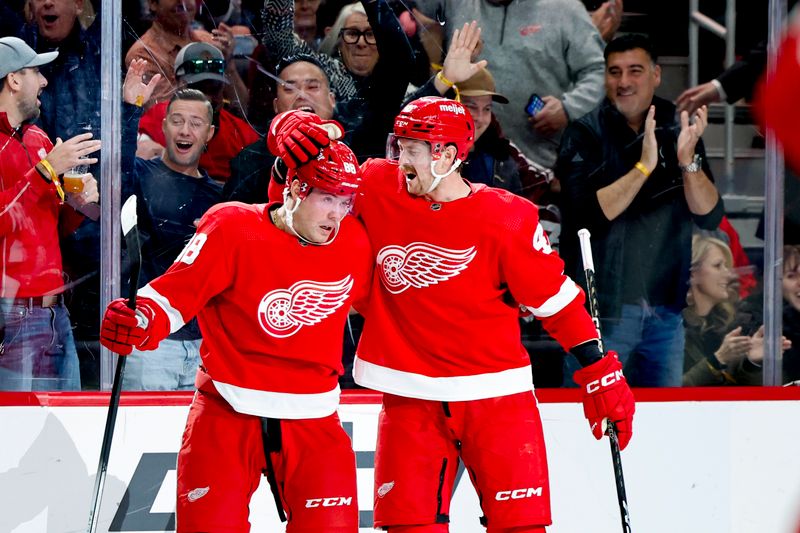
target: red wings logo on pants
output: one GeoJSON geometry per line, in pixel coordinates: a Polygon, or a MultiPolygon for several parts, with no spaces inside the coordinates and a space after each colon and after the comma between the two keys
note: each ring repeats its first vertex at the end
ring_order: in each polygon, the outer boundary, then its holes
{"type": "Polygon", "coordinates": [[[394,294],[399,294],[410,287],[422,288],[437,284],[454,277],[467,268],[476,255],[475,246],[462,250],[452,250],[421,242],[416,242],[405,246],[392,245],[382,248],[377,257],[378,269],[383,283],[387,290],[394,294]]]}
{"type": "Polygon", "coordinates": [[[270,335],[277,338],[284,338],[295,334],[304,326],[310,326],[318,323],[332,314],[344,304],[348,297],[353,286],[353,279],[349,275],[339,281],[333,282],[319,282],[304,280],[296,282],[288,289],[277,289],[266,294],[259,304],[258,314],[260,326],[270,335]]]}

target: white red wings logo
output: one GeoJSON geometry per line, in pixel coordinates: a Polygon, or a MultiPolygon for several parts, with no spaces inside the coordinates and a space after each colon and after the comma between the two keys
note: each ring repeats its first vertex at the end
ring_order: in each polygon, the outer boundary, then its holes
{"type": "Polygon", "coordinates": [[[296,282],[288,289],[277,289],[266,294],[259,304],[258,315],[261,327],[270,335],[277,338],[284,338],[293,335],[303,327],[317,324],[332,314],[344,304],[348,297],[353,286],[353,278],[349,275],[341,280],[333,282],[319,282],[304,280],[296,282]]]}
{"type": "Polygon", "coordinates": [[[440,283],[454,277],[464,270],[477,254],[474,246],[464,250],[452,250],[421,242],[415,242],[404,247],[395,245],[385,246],[379,253],[377,257],[378,269],[383,283],[387,290],[394,294],[399,294],[410,287],[417,288],[423,288],[440,283]]]}

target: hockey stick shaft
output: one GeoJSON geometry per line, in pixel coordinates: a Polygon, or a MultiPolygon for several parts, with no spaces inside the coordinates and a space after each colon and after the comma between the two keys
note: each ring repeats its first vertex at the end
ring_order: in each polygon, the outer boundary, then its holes
{"type": "MultiPolygon", "coordinates": [[[[102,497],[102,492],[104,487],[120,396],[126,360],[126,356],[118,355],[105,426],[98,467],[93,491],[88,528],[88,533],[96,533],[102,497]]],[[[138,281],[141,267],[141,255],[139,235],[135,217],[135,195],[125,203],[133,199],[133,210],[134,214],[133,223],[125,233],[126,246],[128,251],[130,264],[129,291],[127,304],[130,309],[135,310],[138,281]]],[[[126,208],[123,207],[123,218],[125,215],[126,208]]]]}
{"type": "MultiPolygon", "coordinates": [[[[595,279],[595,275],[590,237],[590,232],[584,228],[578,231],[581,253],[587,285],[588,298],[591,316],[596,327],[601,351],[604,351],[600,325],[598,300],[595,279]]],[[[629,513],[619,445],[615,424],[609,420],[605,431],[609,437],[618,501],[622,524],[623,533],[631,533],[630,517],[629,513]]]]}

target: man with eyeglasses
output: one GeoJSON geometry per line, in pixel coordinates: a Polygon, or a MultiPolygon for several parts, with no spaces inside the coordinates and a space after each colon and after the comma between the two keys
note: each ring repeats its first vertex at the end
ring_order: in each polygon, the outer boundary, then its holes
{"type": "MultiPolygon", "coordinates": [[[[227,70],[224,56],[220,50],[206,43],[191,43],[182,48],[176,58],[174,68],[179,87],[186,87],[198,90],[204,94],[210,102],[214,111],[213,122],[216,130],[205,151],[201,155],[199,166],[208,172],[211,178],[223,183],[230,179],[230,161],[247,146],[258,140],[259,136],[252,126],[231,112],[224,97],[225,88],[230,86],[231,80],[226,74],[227,70]]],[[[144,114],[139,123],[139,133],[137,155],[143,158],[148,159],[160,156],[166,142],[162,127],[162,123],[167,114],[167,102],[161,102],[150,107],[144,114]]]]}
{"type": "MultiPolygon", "coordinates": [[[[166,115],[162,123],[165,147],[161,156],[150,160],[135,157],[134,151],[138,119],[142,108],[135,106],[137,101],[146,100],[158,81],[157,76],[144,85],[143,80],[147,67],[142,60],[134,60],[130,66],[123,87],[124,112],[127,116],[124,122],[122,167],[123,175],[122,199],[137,194],[138,225],[142,238],[142,267],[140,286],[164,273],[180,253],[195,232],[195,223],[212,206],[221,201],[221,189],[200,166],[201,156],[215,133],[213,106],[203,93],[195,89],[183,88],[174,93],[166,107],[166,115]]],[[[200,362],[201,335],[197,321],[193,320],[161,342],[157,350],[138,353],[129,360],[123,383],[124,390],[193,390],[196,370],[200,362]]]]}

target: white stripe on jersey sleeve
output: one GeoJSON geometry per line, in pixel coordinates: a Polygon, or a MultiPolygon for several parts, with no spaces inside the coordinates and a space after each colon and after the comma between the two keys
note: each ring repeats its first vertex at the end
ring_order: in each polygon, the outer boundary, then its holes
{"type": "Polygon", "coordinates": [[[186,324],[180,312],[171,305],[168,299],[153,289],[149,283],[137,291],[137,295],[140,296],[149,298],[156,302],[168,316],[170,323],[170,333],[174,333],[180,329],[186,324]]]}
{"type": "Polygon", "coordinates": [[[547,300],[541,306],[537,308],[525,304],[526,309],[530,311],[533,315],[539,318],[543,318],[552,316],[556,314],[573,301],[580,292],[579,287],[575,284],[573,280],[567,277],[562,284],[558,292],[547,300]]]}

